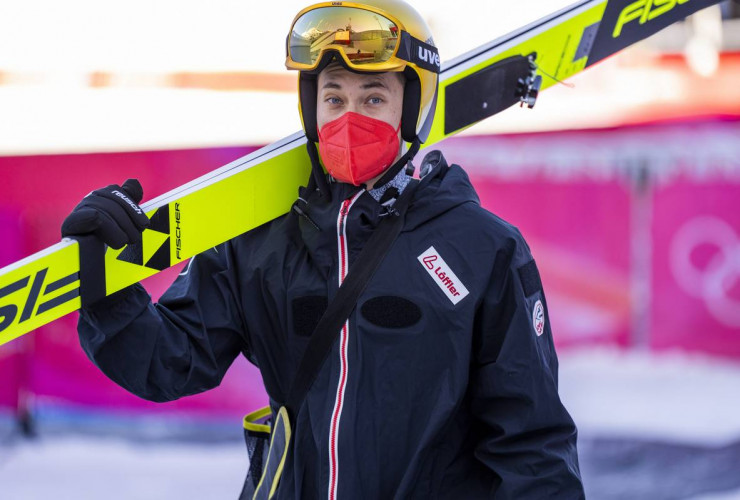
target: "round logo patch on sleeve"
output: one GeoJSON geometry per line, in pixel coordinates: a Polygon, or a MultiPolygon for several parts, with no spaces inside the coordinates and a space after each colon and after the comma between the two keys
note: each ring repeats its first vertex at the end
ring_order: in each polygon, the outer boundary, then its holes
{"type": "Polygon", "coordinates": [[[545,317],[543,303],[538,299],[534,306],[532,317],[533,326],[537,336],[541,336],[544,331],[545,327],[545,317]]]}

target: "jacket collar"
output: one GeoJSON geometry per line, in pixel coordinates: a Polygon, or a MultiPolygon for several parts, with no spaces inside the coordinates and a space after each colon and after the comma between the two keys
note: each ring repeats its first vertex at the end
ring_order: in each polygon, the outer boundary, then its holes
{"type": "MultiPolygon", "coordinates": [[[[457,165],[449,166],[441,152],[435,150],[427,154],[422,161],[420,171],[422,178],[407,213],[403,231],[410,231],[429,220],[463,203],[471,202],[480,203],[478,198],[465,172],[457,165]]],[[[306,188],[301,188],[300,197],[306,202],[302,205],[305,216],[298,217],[299,238],[305,245],[313,261],[327,276],[336,258],[337,238],[337,221],[341,205],[343,201],[356,195],[363,188],[344,183],[330,182],[331,200],[318,190],[308,193],[306,188]]],[[[356,200],[347,216],[347,236],[351,253],[353,249],[361,248],[387,211],[380,202],[367,192],[363,192],[356,200]]]]}

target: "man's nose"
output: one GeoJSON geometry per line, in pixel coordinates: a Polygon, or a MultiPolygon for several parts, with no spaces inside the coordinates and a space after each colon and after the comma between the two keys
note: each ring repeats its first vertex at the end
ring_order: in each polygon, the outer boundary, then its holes
{"type": "Polygon", "coordinates": [[[356,113],[361,113],[361,111],[359,103],[352,101],[350,101],[350,102],[346,108],[346,111],[350,111],[356,113]]]}

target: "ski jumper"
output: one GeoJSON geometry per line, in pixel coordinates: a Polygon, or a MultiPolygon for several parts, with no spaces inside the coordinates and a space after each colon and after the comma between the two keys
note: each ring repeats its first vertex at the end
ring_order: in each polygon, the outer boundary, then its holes
{"type": "MultiPolygon", "coordinates": [[[[413,498],[578,499],[584,497],[576,454],[576,427],[557,395],[557,361],[540,278],[528,247],[519,230],[482,208],[465,172],[440,156],[434,168],[423,178],[408,209],[405,226],[361,296],[293,422],[293,442],[277,494],[277,498],[413,498]]],[[[368,237],[388,210],[364,189],[341,183],[331,183],[331,202],[313,193],[307,196],[311,221],[290,213],[195,257],[156,305],[141,285],[132,286],[81,312],[78,332],[85,352],[109,377],[134,394],[153,401],[168,401],[216,387],[235,358],[241,354],[259,367],[274,412],[284,400],[310,334],[368,237]]]]}

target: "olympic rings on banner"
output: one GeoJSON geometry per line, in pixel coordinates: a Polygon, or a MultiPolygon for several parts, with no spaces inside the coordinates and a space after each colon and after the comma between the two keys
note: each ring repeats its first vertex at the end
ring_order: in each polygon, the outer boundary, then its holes
{"type": "Polygon", "coordinates": [[[734,228],[720,218],[712,216],[700,216],[687,221],[676,233],[670,245],[670,266],[674,278],[684,292],[703,301],[711,315],[723,325],[733,328],[740,328],[740,298],[733,298],[730,291],[740,289],[740,238],[734,228]],[[708,245],[716,248],[716,252],[702,268],[697,267],[692,260],[692,254],[698,247],[708,245]]]}

